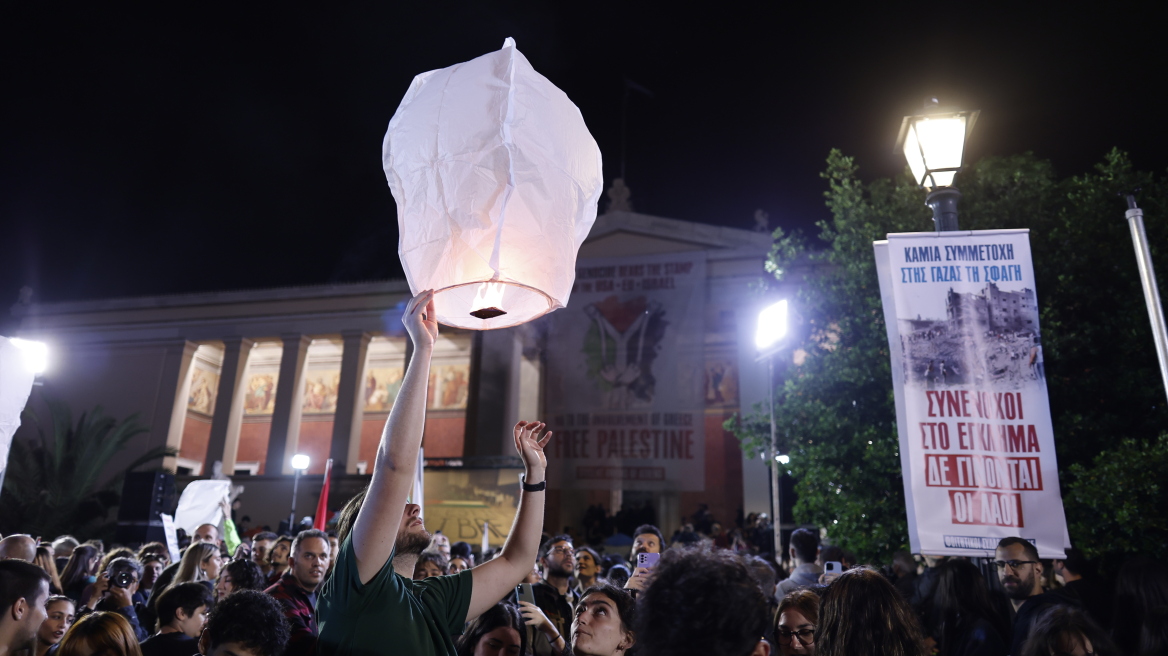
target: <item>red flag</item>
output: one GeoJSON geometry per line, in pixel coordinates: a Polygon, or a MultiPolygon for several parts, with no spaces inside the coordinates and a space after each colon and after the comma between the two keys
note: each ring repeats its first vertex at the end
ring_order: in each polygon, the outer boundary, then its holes
{"type": "Polygon", "coordinates": [[[326,463],[323,486],[314,517],[313,529],[324,530],[328,519],[328,501],[332,463],[332,459],[328,459],[326,463]]]}

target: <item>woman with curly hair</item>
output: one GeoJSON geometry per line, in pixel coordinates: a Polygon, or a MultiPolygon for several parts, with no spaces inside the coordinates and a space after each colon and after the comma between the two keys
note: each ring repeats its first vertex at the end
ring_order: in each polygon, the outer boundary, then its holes
{"type": "Polygon", "coordinates": [[[75,622],[66,632],[60,641],[56,656],[142,656],[137,636],[130,624],[122,615],[112,612],[96,611],[75,622]]]}
{"type": "MultiPolygon", "coordinates": [[[[663,554],[648,579],[644,590],[638,594],[632,634],[638,656],[673,656],[695,654],[714,656],[760,656],[769,653],[769,645],[763,637],[772,621],[766,596],[742,559],[730,551],[703,546],[671,548],[663,554]]],[[[579,643],[579,637],[573,637],[574,644],[579,643]]]]}
{"type": "Polygon", "coordinates": [[[214,591],[216,602],[220,601],[236,590],[256,590],[263,591],[266,586],[266,577],[258,564],[250,560],[242,559],[234,559],[223,568],[216,583],[214,591]]]}
{"type": "Polygon", "coordinates": [[[815,637],[817,656],[926,656],[920,629],[914,613],[909,605],[888,580],[877,571],[867,567],[859,567],[845,572],[828,587],[821,601],[819,622],[815,637]]]}

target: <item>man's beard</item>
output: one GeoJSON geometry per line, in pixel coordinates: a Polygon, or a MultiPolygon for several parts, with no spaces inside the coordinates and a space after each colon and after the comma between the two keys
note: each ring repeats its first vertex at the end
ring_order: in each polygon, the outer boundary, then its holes
{"type": "Polygon", "coordinates": [[[406,529],[398,533],[395,543],[395,555],[397,556],[421,554],[429,545],[432,537],[427,531],[412,532],[406,529]]]}
{"type": "Polygon", "coordinates": [[[564,568],[560,565],[556,565],[548,564],[546,576],[549,577],[558,577],[567,578],[572,575],[572,571],[564,568]]]}
{"type": "Polygon", "coordinates": [[[1015,600],[1025,600],[1031,596],[1034,581],[1033,576],[1025,580],[1018,577],[1007,577],[1006,581],[1002,583],[1008,597],[1015,600]],[[1011,579],[1018,582],[1016,586],[1012,589],[1004,584],[1011,579]]]}

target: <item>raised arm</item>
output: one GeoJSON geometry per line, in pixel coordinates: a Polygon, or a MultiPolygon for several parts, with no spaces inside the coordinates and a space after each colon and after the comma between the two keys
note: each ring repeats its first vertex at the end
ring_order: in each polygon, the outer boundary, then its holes
{"type": "MultiPolygon", "coordinates": [[[[472,594],[466,621],[470,621],[493,606],[525,578],[531,571],[537,557],[542,531],[546,493],[521,491],[518,511],[510,533],[500,554],[489,562],[471,569],[473,580],[472,594]]],[[[525,465],[524,481],[530,485],[544,484],[547,463],[544,448],[552,436],[550,432],[540,436],[545,424],[538,422],[518,422],[514,429],[515,446],[525,465]]]]}
{"type": "Polygon", "coordinates": [[[381,438],[367,495],[353,526],[352,539],[358,570],[362,583],[369,583],[382,568],[391,555],[414,477],[423,434],[430,363],[438,331],[433,302],[433,290],[420,293],[408,302],[402,320],[414,346],[414,351],[381,438]]]}

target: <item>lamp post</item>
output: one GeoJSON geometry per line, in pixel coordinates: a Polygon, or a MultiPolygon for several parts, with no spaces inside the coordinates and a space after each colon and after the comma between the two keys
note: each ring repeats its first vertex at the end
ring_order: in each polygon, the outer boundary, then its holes
{"type": "Polygon", "coordinates": [[[309,456],[302,454],[297,454],[291,457],[291,465],[294,470],[294,483],[289,522],[289,532],[294,534],[296,498],[298,489],[298,482],[301,475],[309,466],[310,462],[309,456]]]}
{"type": "Polygon", "coordinates": [[[771,474],[771,497],[774,550],[776,561],[781,560],[781,495],[779,466],[790,460],[779,454],[775,413],[774,378],[774,356],[783,346],[783,340],[788,332],[788,301],[784,299],[771,304],[759,313],[755,340],[758,351],[757,360],[766,359],[768,367],[767,375],[770,419],[770,451],[768,455],[768,464],[771,474]]]}
{"type": "Polygon", "coordinates": [[[926,101],[922,114],[904,117],[897,142],[897,149],[904,153],[916,182],[922,187],[930,190],[925,203],[933,210],[937,232],[958,230],[958,204],[961,194],[953,185],[954,177],[961,167],[965,142],[977,119],[979,110],[967,111],[941,108],[935,97],[926,101]]]}
{"type": "Polygon", "coordinates": [[[1166,393],[1168,393],[1168,333],[1153,266],[1148,242],[1144,228],[1142,210],[1138,207],[1134,193],[1126,195],[1128,208],[1126,215],[1131,233],[1157,353],[1159,365],[1166,393]]]}

